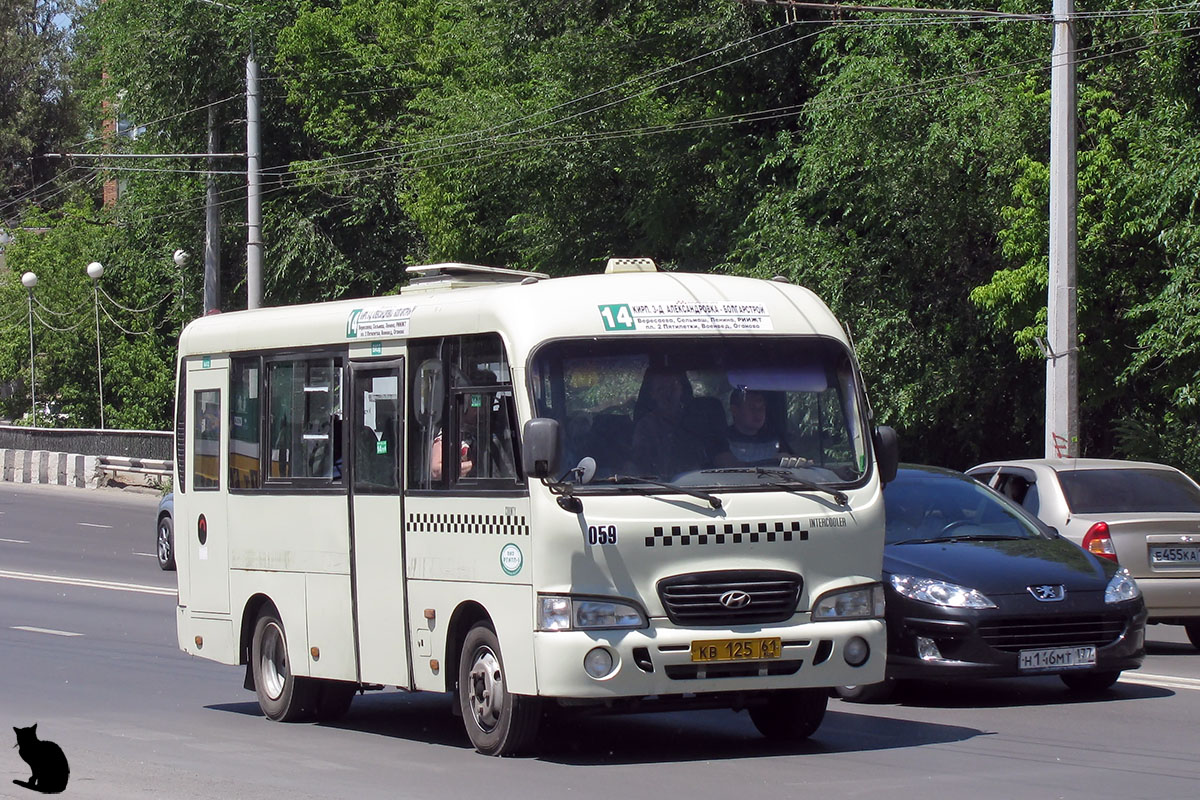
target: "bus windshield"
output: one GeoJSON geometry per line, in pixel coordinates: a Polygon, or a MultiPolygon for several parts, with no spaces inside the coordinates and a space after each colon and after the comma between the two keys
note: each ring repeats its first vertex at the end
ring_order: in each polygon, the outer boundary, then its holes
{"type": "Polygon", "coordinates": [[[530,385],[535,415],[558,420],[563,438],[562,466],[567,470],[589,456],[597,466],[588,488],[647,489],[646,480],[692,487],[698,486],[794,489],[805,484],[828,486],[854,483],[864,476],[868,464],[863,416],[850,354],[839,341],[810,337],[705,338],[631,337],[551,341],[539,348],[531,362],[530,385]]]}

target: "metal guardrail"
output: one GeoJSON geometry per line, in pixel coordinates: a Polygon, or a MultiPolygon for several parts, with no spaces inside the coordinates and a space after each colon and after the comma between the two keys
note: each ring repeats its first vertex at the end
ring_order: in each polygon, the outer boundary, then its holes
{"type": "Polygon", "coordinates": [[[111,472],[121,472],[159,476],[164,478],[172,476],[173,463],[169,460],[155,459],[144,459],[108,456],[100,456],[98,460],[100,469],[111,472]]]}

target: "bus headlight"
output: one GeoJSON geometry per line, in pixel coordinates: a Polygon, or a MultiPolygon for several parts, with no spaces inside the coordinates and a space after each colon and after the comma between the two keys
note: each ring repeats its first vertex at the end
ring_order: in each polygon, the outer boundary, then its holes
{"type": "Polygon", "coordinates": [[[638,607],[630,602],[591,597],[582,597],[543,595],[538,598],[538,629],[542,631],[638,628],[644,628],[647,624],[646,617],[638,607]]]}
{"type": "Polygon", "coordinates": [[[811,620],[817,621],[882,618],[884,614],[885,603],[883,586],[879,583],[870,585],[849,587],[829,592],[823,595],[814,603],[811,614],[811,620]]]}

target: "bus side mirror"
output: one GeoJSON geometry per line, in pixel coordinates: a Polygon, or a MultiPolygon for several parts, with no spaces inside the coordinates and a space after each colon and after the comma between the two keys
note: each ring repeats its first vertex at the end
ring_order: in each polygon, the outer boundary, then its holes
{"type": "Polygon", "coordinates": [[[886,484],[894,480],[897,474],[899,462],[899,447],[898,436],[895,430],[889,426],[878,426],[874,429],[873,438],[876,460],[879,470],[881,483],[886,484]]]}
{"type": "Polygon", "coordinates": [[[522,456],[524,473],[531,478],[555,480],[560,466],[559,459],[561,440],[561,433],[558,421],[550,418],[535,418],[526,422],[523,429],[522,456]]]}

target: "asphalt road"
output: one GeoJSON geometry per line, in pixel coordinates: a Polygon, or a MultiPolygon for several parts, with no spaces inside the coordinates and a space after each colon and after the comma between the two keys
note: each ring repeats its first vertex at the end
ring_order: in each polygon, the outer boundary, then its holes
{"type": "MultiPolygon", "coordinates": [[[[242,670],[188,657],[175,647],[173,573],[160,572],[153,556],[154,494],[0,483],[0,743],[9,727],[37,723],[40,737],[58,742],[71,762],[71,781],[63,797],[136,799],[281,796],[291,798],[635,798],[662,796],[707,799],[760,797],[817,798],[898,797],[1179,799],[1196,797],[1200,788],[1200,655],[1177,627],[1151,627],[1147,663],[1101,698],[1076,699],[1054,678],[907,687],[892,704],[865,707],[832,700],[823,727],[804,745],[786,749],[761,739],[745,714],[717,711],[578,719],[548,732],[539,757],[490,759],[472,751],[446,697],[385,692],[358,698],[346,719],[331,725],[270,723],[262,717],[252,694],[242,688],[242,670]]],[[[35,797],[11,781],[30,777],[15,748],[0,745],[0,797],[35,797]]]]}

